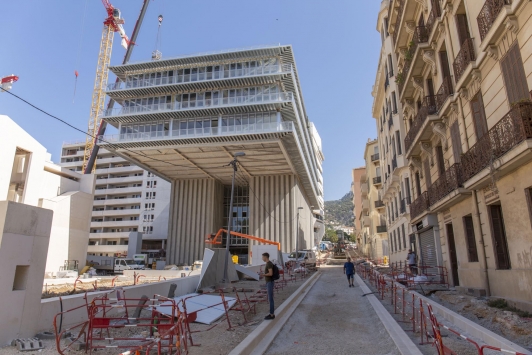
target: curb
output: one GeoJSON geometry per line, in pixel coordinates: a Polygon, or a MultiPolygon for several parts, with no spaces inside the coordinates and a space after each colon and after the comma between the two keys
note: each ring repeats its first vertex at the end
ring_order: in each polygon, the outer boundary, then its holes
{"type": "Polygon", "coordinates": [[[313,275],[304,283],[286,300],[282,303],[280,307],[276,309],[277,316],[274,320],[261,323],[241,342],[228,354],[231,355],[262,355],[268,348],[276,336],[312,287],[321,275],[320,270],[313,275]]]}
{"type": "Polygon", "coordinates": [[[367,296],[369,302],[378,316],[391,338],[402,355],[422,355],[421,351],[418,348],[380,302],[373,294],[369,294],[371,291],[368,287],[356,273],[355,278],[362,290],[367,296]]]}

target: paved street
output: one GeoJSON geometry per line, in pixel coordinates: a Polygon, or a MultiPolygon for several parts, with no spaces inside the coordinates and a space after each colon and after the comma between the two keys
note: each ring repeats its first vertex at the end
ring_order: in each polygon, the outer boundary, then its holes
{"type": "Polygon", "coordinates": [[[363,293],[356,283],[354,288],[349,288],[346,278],[340,266],[325,266],[321,268],[322,275],[292,315],[268,350],[266,354],[345,354],[376,355],[395,355],[400,353],[384,328],[366,297],[361,297],[363,293]]]}

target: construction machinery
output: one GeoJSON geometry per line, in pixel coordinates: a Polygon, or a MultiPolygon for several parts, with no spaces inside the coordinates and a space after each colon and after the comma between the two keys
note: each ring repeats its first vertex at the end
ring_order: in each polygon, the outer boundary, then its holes
{"type": "MultiPolygon", "coordinates": [[[[130,40],[126,35],[122,26],[125,20],[121,19],[120,11],[112,6],[108,0],[101,0],[109,16],[105,19],[100,48],[97,70],[92,99],[90,119],[89,118],[88,133],[84,154],[83,169],[84,174],[89,174],[93,172],[99,148],[97,144],[98,138],[105,133],[106,126],[106,122],[100,119],[100,114],[103,110],[105,99],[105,93],[104,89],[108,79],[108,69],[111,57],[113,39],[114,32],[119,32],[122,39],[122,45],[127,49],[122,64],[126,64],[129,60],[133,51],[134,45],[149,4],[150,0],[143,0],[143,4],[132,34],[130,40]]],[[[107,110],[112,109],[115,101],[111,99],[108,103],[107,110]]]]}
{"type": "Polygon", "coordinates": [[[101,0],[107,12],[107,17],[104,21],[96,74],[92,96],[91,107],[88,128],[88,134],[84,151],[83,170],[85,170],[94,146],[96,142],[94,138],[97,135],[101,119],[101,114],[104,109],[105,99],[105,88],[108,78],[108,69],[111,59],[113,41],[115,32],[119,33],[122,39],[121,43],[123,47],[127,49],[130,42],[123,28],[124,21],[121,17],[120,10],[112,6],[109,0],[101,0]]]}
{"type": "MultiPolygon", "coordinates": [[[[281,250],[281,246],[279,242],[272,241],[254,236],[241,233],[233,231],[230,232],[231,235],[240,237],[260,242],[261,243],[272,245],[276,245],[279,251],[281,250]]],[[[222,237],[223,233],[228,233],[227,229],[221,229],[215,234],[211,234],[204,243],[218,245],[222,245],[222,237]]]]}

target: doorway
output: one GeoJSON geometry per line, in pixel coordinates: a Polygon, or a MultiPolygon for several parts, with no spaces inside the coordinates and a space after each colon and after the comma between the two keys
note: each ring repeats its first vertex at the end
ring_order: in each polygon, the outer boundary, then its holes
{"type": "Polygon", "coordinates": [[[511,269],[507,242],[501,205],[489,205],[490,218],[490,222],[492,230],[492,234],[497,269],[511,269]]]}
{"type": "Polygon", "coordinates": [[[457,256],[455,243],[454,232],[453,227],[451,223],[446,224],[446,231],[447,235],[450,263],[453,280],[453,286],[458,286],[460,285],[459,281],[458,268],[457,256]]]}

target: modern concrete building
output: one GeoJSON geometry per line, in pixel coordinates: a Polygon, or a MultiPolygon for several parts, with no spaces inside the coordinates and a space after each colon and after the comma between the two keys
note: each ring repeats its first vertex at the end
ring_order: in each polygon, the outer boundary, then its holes
{"type": "Polygon", "coordinates": [[[519,307],[531,310],[532,270],[530,255],[532,248],[532,177],[532,104],[529,97],[532,84],[532,58],[531,33],[532,2],[524,0],[502,1],[451,0],[439,1],[420,1],[395,0],[383,1],[384,19],[393,40],[393,49],[397,58],[397,97],[402,107],[407,130],[404,140],[404,154],[411,168],[412,184],[411,188],[410,223],[414,231],[421,264],[445,266],[449,272],[451,284],[467,292],[503,297],[519,307]]]}
{"type": "Polygon", "coordinates": [[[382,208],[386,211],[387,219],[387,227],[390,250],[390,262],[405,261],[409,249],[417,251],[414,237],[410,223],[411,183],[410,171],[407,160],[405,157],[404,140],[406,129],[403,113],[403,107],[398,98],[399,87],[396,82],[397,66],[397,59],[392,38],[388,31],[388,24],[387,19],[389,7],[389,1],[383,1],[381,5],[377,23],[377,29],[381,34],[382,43],[378,69],[372,94],[374,98],[372,113],[376,123],[380,153],[371,157],[372,162],[382,170],[383,180],[380,191],[384,205],[380,204],[378,208],[382,208]]]}
{"type": "Polygon", "coordinates": [[[356,210],[357,215],[361,222],[361,228],[362,234],[359,243],[362,252],[369,258],[383,262],[384,256],[389,261],[389,251],[387,233],[386,215],[382,198],[382,175],[380,166],[374,163],[379,155],[379,145],[377,140],[368,140],[364,154],[366,164],[365,169],[365,174],[361,175],[359,184],[361,193],[361,208],[356,210]]]}
{"type": "Polygon", "coordinates": [[[0,132],[0,150],[2,154],[0,161],[0,201],[9,201],[27,205],[45,208],[53,211],[50,240],[46,242],[48,252],[43,273],[56,273],[65,267],[65,261],[71,261],[66,268],[73,268],[76,260],[81,267],[85,265],[89,236],[90,212],[92,208],[93,199],[94,179],[92,175],[84,175],[71,171],[51,162],[51,154],[38,142],[7,116],[0,115],[0,124],[3,128],[0,132]]]}
{"type": "MultiPolygon", "coordinates": [[[[170,184],[166,181],[147,171],[133,164],[114,153],[101,148],[96,161],[95,175],[96,183],[94,194],[94,205],[92,209],[88,253],[92,255],[114,256],[127,254],[130,232],[142,232],[142,243],[141,252],[152,258],[164,257],[168,232],[169,203],[170,199],[170,184]]],[[[63,143],[60,166],[70,170],[81,173],[85,141],[63,143]]]]}
{"type": "MultiPolygon", "coordinates": [[[[189,263],[202,258],[206,236],[228,226],[229,213],[233,214],[233,230],[280,242],[284,252],[294,250],[298,235],[300,249],[313,247],[318,237],[315,233],[313,215],[324,209],[322,167],[323,157],[319,135],[307,115],[291,46],[267,46],[247,49],[224,51],[115,66],[110,69],[121,81],[109,85],[106,93],[122,106],[103,113],[103,119],[120,131],[118,135],[104,137],[100,145],[106,149],[157,175],[171,183],[170,210],[167,256],[170,263],[189,263]],[[233,169],[228,164],[238,151],[246,154],[239,159],[233,211],[229,211],[233,169]]],[[[251,249],[247,239],[231,237],[230,250],[245,262],[251,249]]]]}

